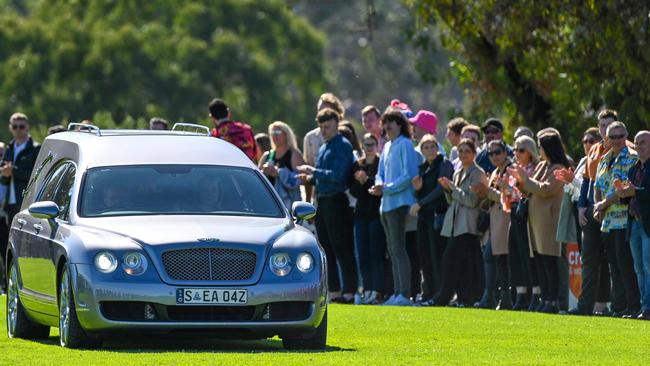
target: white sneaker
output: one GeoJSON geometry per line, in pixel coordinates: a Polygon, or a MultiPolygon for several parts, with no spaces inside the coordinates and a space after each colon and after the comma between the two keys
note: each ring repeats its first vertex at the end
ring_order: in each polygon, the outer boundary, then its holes
{"type": "Polygon", "coordinates": [[[413,301],[408,298],[400,294],[396,297],[396,298],[392,304],[394,306],[413,306],[413,301]]]}
{"type": "Polygon", "coordinates": [[[368,305],[375,301],[377,298],[377,292],[375,291],[370,291],[367,296],[365,296],[362,302],[362,304],[368,305]]]}

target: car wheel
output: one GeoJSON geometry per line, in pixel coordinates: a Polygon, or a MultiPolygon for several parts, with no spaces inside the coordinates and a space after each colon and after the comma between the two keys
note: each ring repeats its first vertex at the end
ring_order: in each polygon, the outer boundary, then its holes
{"type": "Polygon", "coordinates": [[[283,338],[282,340],[284,348],[288,350],[323,350],[326,348],[327,330],[327,318],[328,320],[327,309],[320,324],[315,333],[310,336],[306,338],[283,338]]]}
{"type": "Polygon", "coordinates": [[[38,324],[33,322],[28,318],[21,302],[20,301],[18,281],[18,272],[13,258],[9,265],[9,269],[7,277],[6,315],[7,325],[7,334],[9,338],[41,339],[49,337],[50,327],[38,324]]]}
{"type": "Polygon", "coordinates": [[[68,348],[92,348],[100,345],[101,341],[96,339],[90,338],[86,333],[80,324],[77,317],[74,298],[69,270],[66,263],[60,276],[59,285],[58,303],[59,307],[59,320],[60,346],[68,348]]]}

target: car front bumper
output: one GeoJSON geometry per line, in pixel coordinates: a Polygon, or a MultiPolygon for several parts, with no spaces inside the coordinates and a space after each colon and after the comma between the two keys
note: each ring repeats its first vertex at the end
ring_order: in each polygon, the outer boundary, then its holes
{"type": "MultiPolygon", "coordinates": [[[[248,307],[255,307],[257,314],[268,304],[293,302],[310,303],[306,317],[299,320],[264,320],[257,316],[255,320],[245,321],[224,319],[195,321],[151,320],[117,320],[107,318],[102,310],[101,303],[108,302],[143,303],[153,304],[158,309],[170,307],[180,308],[176,301],[176,289],[183,286],[176,286],[163,283],[148,283],[104,281],[98,281],[94,274],[95,270],[90,264],[76,264],[71,266],[77,316],[82,327],[91,333],[101,333],[125,330],[131,330],[137,332],[167,332],[188,330],[211,331],[248,335],[260,334],[264,336],[281,335],[303,335],[315,331],[321,322],[326,310],[326,281],[323,275],[311,277],[318,279],[310,281],[287,281],[283,283],[260,283],[250,286],[237,286],[232,288],[248,290],[248,307]]],[[[217,288],[229,288],[226,286],[213,286],[217,288]]],[[[195,286],[203,288],[208,286],[195,286]]]]}

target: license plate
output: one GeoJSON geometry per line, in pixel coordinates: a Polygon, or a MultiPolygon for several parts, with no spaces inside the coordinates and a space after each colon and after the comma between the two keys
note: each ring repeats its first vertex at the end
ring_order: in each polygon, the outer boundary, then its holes
{"type": "Polygon", "coordinates": [[[176,291],[176,303],[182,305],[195,305],[199,304],[212,305],[243,305],[247,304],[247,290],[241,289],[223,289],[201,288],[178,288],[176,291]]]}

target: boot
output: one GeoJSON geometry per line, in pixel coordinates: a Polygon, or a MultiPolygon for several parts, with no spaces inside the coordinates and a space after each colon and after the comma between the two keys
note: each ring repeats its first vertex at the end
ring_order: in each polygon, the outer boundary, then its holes
{"type": "Polygon", "coordinates": [[[558,302],[556,301],[546,301],[544,307],[539,312],[553,314],[558,314],[559,312],[558,302]]]}
{"type": "Polygon", "coordinates": [[[528,306],[528,311],[533,312],[534,312],[538,311],[538,308],[542,309],[539,307],[544,305],[544,303],[539,295],[540,294],[532,294],[529,307],[528,306]]]}
{"type": "Polygon", "coordinates": [[[513,306],[511,298],[511,294],[509,289],[503,289],[503,287],[500,291],[500,298],[498,306],[497,305],[496,310],[512,310],[513,306]]]}
{"type": "Polygon", "coordinates": [[[496,307],[496,302],[494,296],[494,289],[490,289],[486,288],[480,300],[480,301],[475,304],[474,303],[474,308],[489,309],[495,309],[496,307]]]}
{"type": "Polygon", "coordinates": [[[525,293],[517,293],[516,296],[515,302],[512,308],[513,311],[518,311],[527,310],[529,305],[528,302],[527,297],[525,293]]]}

